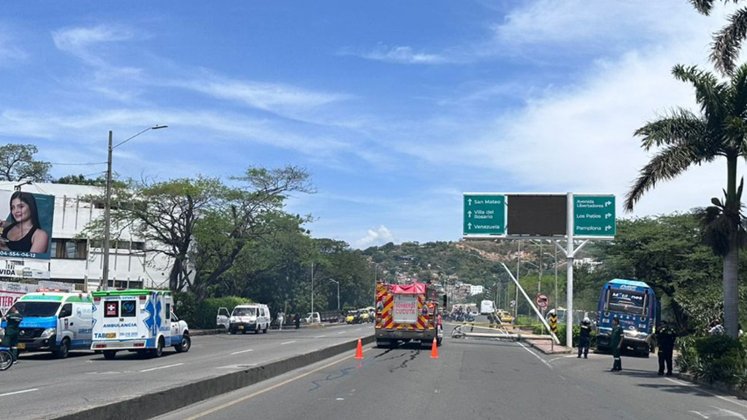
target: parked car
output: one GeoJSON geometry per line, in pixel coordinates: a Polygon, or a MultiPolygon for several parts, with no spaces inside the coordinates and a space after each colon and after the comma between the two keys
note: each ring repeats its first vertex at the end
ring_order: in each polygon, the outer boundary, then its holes
{"type": "Polygon", "coordinates": [[[357,310],[349,310],[346,315],[345,320],[346,324],[355,324],[360,323],[360,318],[359,314],[357,310]]]}
{"type": "Polygon", "coordinates": [[[366,309],[359,309],[358,311],[359,321],[360,323],[371,322],[373,319],[370,315],[369,311],[366,309]]]}
{"type": "Polygon", "coordinates": [[[310,312],[309,314],[308,312],[306,316],[303,321],[309,324],[321,323],[321,316],[319,312],[310,312]]]}
{"type": "Polygon", "coordinates": [[[514,317],[509,312],[502,309],[499,309],[495,312],[497,312],[498,317],[502,323],[511,323],[514,321],[514,317]]]}

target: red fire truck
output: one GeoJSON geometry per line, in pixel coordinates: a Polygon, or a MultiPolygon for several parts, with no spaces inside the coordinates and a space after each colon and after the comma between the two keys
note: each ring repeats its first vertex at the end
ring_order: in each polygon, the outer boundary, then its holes
{"type": "Polygon", "coordinates": [[[443,335],[440,307],[446,307],[446,296],[442,296],[442,302],[439,302],[439,290],[436,286],[424,283],[394,284],[377,283],[376,290],[376,303],[375,336],[376,342],[378,347],[393,346],[400,340],[419,340],[421,344],[431,344],[434,337],[440,347],[443,335]]]}

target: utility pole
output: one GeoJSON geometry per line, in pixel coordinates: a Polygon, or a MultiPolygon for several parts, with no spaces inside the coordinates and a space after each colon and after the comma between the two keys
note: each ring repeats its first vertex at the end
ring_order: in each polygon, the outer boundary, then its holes
{"type": "Polygon", "coordinates": [[[105,197],[104,222],[103,254],[102,277],[99,289],[104,290],[108,289],[109,267],[110,241],[111,207],[112,171],[112,155],[113,149],[150,130],[156,130],[169,127],[165,125],[156,125],[145,128],[134,135],[115,145],[112,145],[113,137],[113,131],[109,130],[108,137],[107,162],[105,197]]]}

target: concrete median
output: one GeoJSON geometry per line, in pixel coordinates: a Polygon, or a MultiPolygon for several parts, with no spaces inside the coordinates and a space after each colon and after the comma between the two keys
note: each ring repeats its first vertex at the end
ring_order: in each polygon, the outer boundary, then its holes
{"type": "MultiPolygon", "coordinates": [[[[346,352],[354,352],[359,339],[351,340],[331,347],[258,366],[231,373],[165,389],[125,400],[86,409],[78,412],[66,414],[55,418],[60,419],[80,420],[117,419],[133,419],[133,413],[137,413],[137,418],[151,418],[185,406],[245,387],[346,352]]],[[[374,335],[362,338],[363,344],[368,344],[374,341],[374,335]]]]}

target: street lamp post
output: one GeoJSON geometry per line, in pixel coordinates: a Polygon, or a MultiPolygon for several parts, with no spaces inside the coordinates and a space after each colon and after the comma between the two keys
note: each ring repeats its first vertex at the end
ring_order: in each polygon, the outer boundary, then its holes
{"type": "Polygon", "coordinates": [[[109,129],[106,179],[104,221],[103,257],[102,278],[99,288],[104,290],[108,289],[109,259],[110,248],[111,200],[112,176],[112,153],[113,149],[150,130],[160,129],[169,127],[165,125],[155,125],[146,128],[116,145],[112,146],[113,134],[109,129]]]}
{"type": "Polygon", "coordinates": [[[327,279],[330,281],[335,283],[337,287],[337,307],[338,313],[340,310],[340,286],[339,281],[337,281],[333,279],[327,279]]]}

